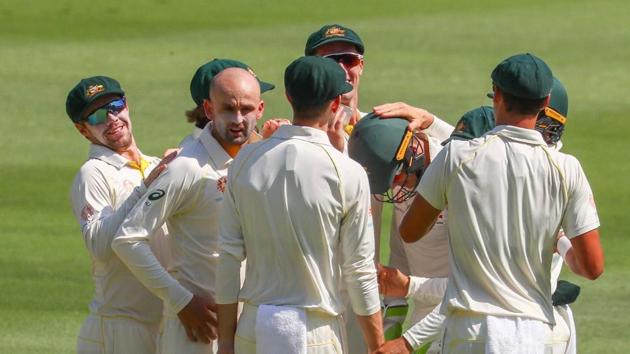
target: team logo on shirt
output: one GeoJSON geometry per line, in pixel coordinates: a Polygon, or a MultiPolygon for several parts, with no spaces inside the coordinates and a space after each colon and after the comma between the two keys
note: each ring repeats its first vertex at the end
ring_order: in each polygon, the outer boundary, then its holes
{"type": "Polygon", "coordinates": [[[227,177],[225,176],[221,176],[217,181],[216,187],[218,191],[223,192],[221,193],[225,192],[225,190],[227,183],[227,177]]]}

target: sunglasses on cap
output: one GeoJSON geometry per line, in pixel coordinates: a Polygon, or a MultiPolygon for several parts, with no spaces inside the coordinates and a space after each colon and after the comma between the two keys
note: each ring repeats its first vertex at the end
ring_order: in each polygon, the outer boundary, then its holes
{"type": "Polygon", "coordinates": [[[88,124],[93,126],[105,123],[107,120],[107,116],[109,112],[115,115],[119,114],[126,106],[126,101],[125,97],[118,97],[120,98],[115,98],[111,101],[98,108],[84,119],[88,124]]]}
{"type": "Polygon", "coordinates": [[[356,53],[339,53],[326,55],[324,57],[332,59],[338,63],[348,67],[353,67],[360,64],[361,60],[363,59],[363,55],[356,53]]]}

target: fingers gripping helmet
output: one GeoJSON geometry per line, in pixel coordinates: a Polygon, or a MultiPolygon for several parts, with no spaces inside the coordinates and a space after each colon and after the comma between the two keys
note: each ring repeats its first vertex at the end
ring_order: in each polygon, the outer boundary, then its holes
{"type": "Polygon", "coordinates": [[[539,113],[536,123],[535,129],[541,133],[545,142],[549,145],[554,145],[559,141],[563,133],[568,113],[568,98],[566,90],[562,83],[558,79],[554,77],[549,106],[539,113]]]}
{"type": "Polygon", "coordinates": [[[371,112],[355,125],[349,140],[348,147],[349,156],[363,166],[367,172],[371,191],[379,200],[392,203],[402,202],[412,197],[415,193],[415,188],[425,168],[425,156],[422,142],[408,128],[407,120],[397,118],[383,119],[371,112]],[[406,179],[402,187],[395,192],[391,190],[395,176],[401,174],[407,177],[416,176],[415,186],[407,186],[406,179]]]}

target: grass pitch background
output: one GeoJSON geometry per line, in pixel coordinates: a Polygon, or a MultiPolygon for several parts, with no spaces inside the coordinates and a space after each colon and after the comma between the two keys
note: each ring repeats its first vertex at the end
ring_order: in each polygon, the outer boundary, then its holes
{"type": "Polygon", "coordinates": [[[74,350],[76,336],[92,294],[89,259],[70,209],[68,193],[73,176],[87,155],[87,142],[76,132],[65,114],[65,95],[80,78],[103,73],[118,78],[127,92],[136,139],[143,152],[156,155],[175,145],[191,130],[182,113],[193,106],[187,86],[196,67],[215,57],[237,58],[251,65],[260,77],[276,84],[277,89],[265,94],[267,117],[290,117],[290,110],[283,96],[282,73],[290,61],[302,54],[306,36],[326,23],[341,23],[356,29],[366,44],[366,65],[361,86],[360,107],[367,112],[375,104],[391,101],[404,101],[425,107],[453,124],[467,110],[491,102],[484,97],[490,86],[489,73],[500,60],[514,53],[530,51],[544,58],[568,89],[570,100],[569,121],[564,139],[565,150],[581,160],[595,193],[602,223],[601,232],[607,258],[605,274],[593,283],[565,273],[565,277],[583,286],[579,300],[572,307],[576,316],[580,353],[626,353],[630,344],[627,335],[630,328],[628,299],[630,228],[626,219],[630,202],[627,125],[630,79],[630,48],[629,3],[625,1],[532,1],[524,2],[439,0],[399,2],[326,0],[314,2],[236,0],[223,2],[158,0],[111,2],[5,0],[0,5],[0,353],[66,353],[74,350]]]}

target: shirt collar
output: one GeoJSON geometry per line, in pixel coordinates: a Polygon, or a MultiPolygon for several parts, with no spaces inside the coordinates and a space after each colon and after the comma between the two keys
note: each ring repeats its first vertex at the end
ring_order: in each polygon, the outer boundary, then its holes
{"type": "Polygon", "coordinates": [[[537,131],[533,129],[528,129],[510,125],[499,125],[486,134],[491,135],[498,135],[505,138],[529,144],[540,145],[547,146],[541,134],[537,131]]]}
{"type": "Polygon", "coordinates": [[[220,169],[227,168],[233,159],[223,148],[219,143],[212,135],[210,131],[212,126],[206,125],[198,138],[207,151],[210,158],[213,162],[216,168],[220,169]]]}
{"type": "Polygon", "coordinates": [[[280,126],[277,131],[273,134],[271,138],[288,139],[297,139],[332,146],[328,137],[327,133],[319,129],[310,127],[302,126],[298,126],[289,124],[285,124],[280,126]]]}
{"type": "MultiPolygon", "coordinates": [[[[109,164],[118,169],[122,168],[129,165],[130,161],[126,158],[107,147],[101,145],[95,144],[91,144],[88,157],[91,159],[97,159],[109,164]]],[[[141,158],[150,164],[151,163],[158,158],[156,158],[144,155],[140,151],[141,158]]]]}

